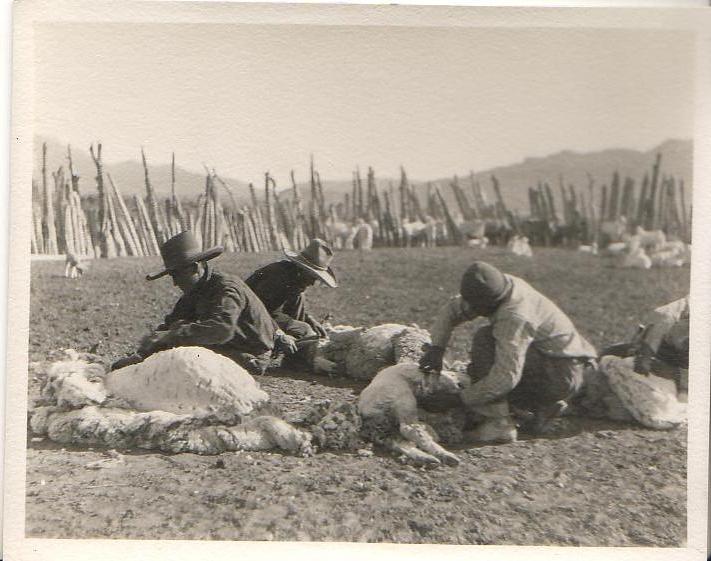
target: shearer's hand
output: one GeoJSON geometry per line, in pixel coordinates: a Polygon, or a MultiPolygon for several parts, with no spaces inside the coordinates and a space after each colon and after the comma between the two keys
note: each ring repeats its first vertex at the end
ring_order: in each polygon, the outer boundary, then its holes
{"type": "Polygon", "coordinates": [[[145,336],[140,343],[137,352],[138,355],[146,356],[156,351],[160,346],[168,332],[166,331],[156,331],[145,336]]]}
{"type": "Polygon", "coordinates": [[[443,358],[445,351],[445,349],[441,347],[432,345],[426,345],[424,353],[419,362],[420,371],[421,370],[426,373],[435,373],[439,374],[441,372],[443,365],[443,358]]]}
{"type": "Polygon", "coordinates": [[[278,331],[275,338],[275,347],[277,351],[283,352],[287,354],[292,354],[296,353],[298,349],[296,344],[296,340],[294,337],[287,334],[282,331],[278,331]]]}
{"type": "Polygon", "coordinates": [[[134,354],[122,358],[113,363],[110,368],[111,371],[119,369],[129,365],[135,364],[139,363],[143,361],[143,357],[138,354],[134,354]]]}
{"type": "Polygon", "coordinates": [[[320,338],[324,338],[322,339],[328,338],[328,334],[323,326],[319,323],[315,321],[311,324],[311,326],[319,337],[320,338]]]}
{"type": "Polygon", "coordinates": [[[634,372],[641,374],[649,374],[651,369],[654,355],[654,351],[647,345],[643,345],[634,359],[634,372]]]}

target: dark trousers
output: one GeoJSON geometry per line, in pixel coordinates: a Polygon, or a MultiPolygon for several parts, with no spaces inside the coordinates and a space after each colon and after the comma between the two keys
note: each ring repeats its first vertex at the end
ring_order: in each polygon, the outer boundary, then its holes
{"type": "MultiPolygon", "coordinates": [[[[688,339],[683,346],[677,347],[671,344],[666,341],[662,341],[655,356],[655,360],[652,365],[651,373],[657,376],[668,379],[673,380],[677,386],[677,390],[688,390],[688,368],[689,354],[688,339]]],[[[600,356],[609,355],[625,358],[635,356],[639,350],[639,344],[635,342],[630,343],[620,343],[606,348],[600,356]]]]}
{"type": "MultiPolygon", "coordinates": [[[[560,400],[568,401],[582,388],[584,371],[590,361],[585,358],[563,358],[546,356],[532,345],[527,351],[521,379],[509,394],[499,401],[482,407],[480,413],[485,416],[503,416],[508,414],[508,403],[526,411],[537,412],[544,412],[560,400]]],[[[496,343],[491,325],[478,329],[473,338],[468,372],[472,382],[472,397],[476,397],[473,385],[487,376],[495,361],[495,351],[496,343]]]]}
{"type": "MultiPolygon", "coordinates": [[[[283,359],[282,366],[295,369],[310,368],[313,364],[317,343],[311,343],[302,345],[296,353],[283,359]]],[[[294,337],[298,340],[310,336],[316,335],[315,331],[308,323],[292,318],[286,318],[278,317],[276,320],[277,324],[285,333],[294,337]]]]}

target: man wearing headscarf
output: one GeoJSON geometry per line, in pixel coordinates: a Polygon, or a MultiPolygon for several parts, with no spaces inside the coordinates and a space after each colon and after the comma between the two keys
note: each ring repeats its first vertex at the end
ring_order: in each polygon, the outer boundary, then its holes
{"type": "Polygon", "coordinates": [[[517,428],[511,417],[509,404],[532,413],[535,419],[531,427],[535,432],[545,429],[549,420],[558,415],[567,407],[567,402],[582,386],[584,370],[597,355],[592,345],[581,336],[567,315],[550,300],[522,279],[503,273],[490,264],[477,260],[463,275],[460,286],[460,294],[452,298],[440,311],[431,332],[432,343],[421,359],[420,366],[424,371],[437,372],[442,369],[443,357],[453,329],[461,323],[480,317],[488,318],[488,324],[474,333],[468,370],[472,383],[461,397],[468,409],[484,419],[470,434],[473,439],[485,442],[509,442],[517,439],[517,428]]]}

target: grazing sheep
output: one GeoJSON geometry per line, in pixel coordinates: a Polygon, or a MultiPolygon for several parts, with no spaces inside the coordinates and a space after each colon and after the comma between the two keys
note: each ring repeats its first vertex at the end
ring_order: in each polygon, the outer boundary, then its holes
{"type": "Polygon", "coordinates": [[[645,251],[643,247],[639,247],[634,249],[624,256],[622,263],[622,267],[627,268],[632,268],[649,269],[652,265],[652,261],[645,251]]]}
{"type": "Polygon", "coordinates": [[[602,238],[604,247],[611,243],[614,243],[624,241],[624,237],[627,231],[628,226],[626,217],[621,215],[618,219],[610,221],[602,221],[600,225],[600,234],[602,238]]]}
{"type": "Polygon", "coordinates": [[[202,347],[179,347],[151,355],[145,361],[106,373],[102,366],[71,350],[66,351],[65,359],[51,365],[42,386],[40,404],[31,411],[30,427],[35,434],[48,436],[51,440],[64,444],[150,449],[176,453],[218,454],[230,450],[260,450],[279,449],[302,455],[312,455],[311,435],[274,416],[261,414],[267,410],[269,397],[247,372],[230,359],[202,347]]]}
{"type": "Polygon", "coordinates": [[[359,218],[356,222],[353,228],[354,233],[353,248],[361,250],[372,250],[373,242],[373,227],[361,218],[359,218]]]}
{"type": "Polygon", "coordinates": [[[507,249],[512,253],[516,255],[527,257],[532,257],[532,251],[529,242],[528,237],[523,236],[514,235],[512,239],[507,243],[507,249]]]}
{"type": "Polygon", "coordinates": [[[634,237],[638,238],[641,246],[646,249],[654,251],[663,246],[666,242],[666,234],[661,230],[653,230],[649,231],[645,230],[641,226],[637,226],[634,237]]]}
{"type": "Polygon", "coordinates": [[[65,267],[64,277],[75,279],[81,276],[89,269],[89,263],[81,260],[81,258],[73,253],[68,251],[66,254],[65,267]]]}
{"type": "Polygon", "coordinates": [[[603,255],[615,257],[623,255],[628,252],[628,246],[627,242],[615,242],[608,245],[603,251],[603,255]]]}
{"type": "Polygon", "coordinates": [[[690,262],[690,249],[684,242],[677,240],[672,241],[667,241],[658,247],[654,252],[650,253],[650,257],[652,262],[652,266],[657,267],[680,267],[690,262]]]}
{"type": "Polygon", "coordinates": [[[590,245],[582,245],[578,246],[578,251],[582,253],[585,253],[593,255],[597,255],[598,253],[598,247],[597,243],[594,242],[590,245]]]}
{"type": "Polygon", "coordinates": [[[437,239],[444,236],[444,225],[442,221],[439,221],[430,216],[425,216],[425,222],[418,220],[410,222],[403,222],[401,225],[401,232],[402,238],[406,247],[413,247],[417,246],[428,247],[436,247],[437,239]]]}
{"type": "Polygon", "coordinates": [[[444,370],[440,375],[423,373],[416,363],[402,363],[382,369],[358,397],[357,406],[362,422],[362,433],[367,440],[400,454],[418,464],[439,465],[443,463],[454,466],[460,462],[457,456],[446,450],[437,443],[438,438],[431,426],[419,420],[418,411],[418,401],[437,396],[446,398],[454,396],[458,397],[469,384],[469,378],[466,374],[444,370]]]}
{"type": "Polygon", "coordinates": [[[407,326],[399,324],[384,324],[369,328],[355,328],[348,326],[326,327],[330,338],[320,343],[316,356],[335,364],[331,371],[335,374],[339,373],[347,377],[362,380],[371,380],[383,368],[400,362],[409,361],[417,362],[422,355],[424,344],[432,342],[428,332],[415,326],[407,326]]]}

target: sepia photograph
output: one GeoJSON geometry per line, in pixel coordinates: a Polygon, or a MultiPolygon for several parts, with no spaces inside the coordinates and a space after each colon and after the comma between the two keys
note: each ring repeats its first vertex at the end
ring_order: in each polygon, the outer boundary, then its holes
{"type": "Polygon", "coordinates": [[[153,543],[287,544],[340,543],[345,548],[375,544],[464,546],[430,552],[474,555],[478,546],[556,546],[565,555],[621,550],[649,558],[700,559],[706,552],[709,372],[708,275],[704,188],[708,191],[708,100],[708,12],[704,9],[546,9],[151,2],[38,2],[16,4],[13,79],[13,149],[9,329],[6,554],[29,560],[94,544],[96,554],[130,543],[139,559],[153,543]]]}

